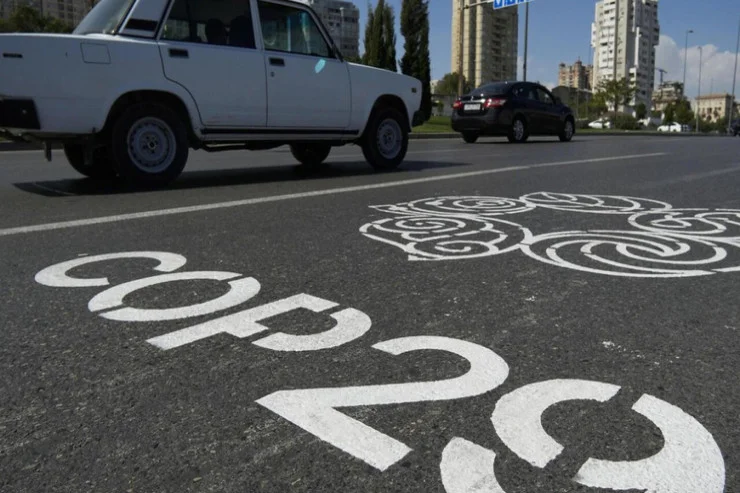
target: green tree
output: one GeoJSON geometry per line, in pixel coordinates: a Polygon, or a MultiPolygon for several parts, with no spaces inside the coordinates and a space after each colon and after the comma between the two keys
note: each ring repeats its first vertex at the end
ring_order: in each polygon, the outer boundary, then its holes
{"type": "Polygon", "coordinates": [[[675,119],[677,123],[684,124],[689,124],[695,121],[695,115],[691,108],[689,101],[684,99],[685,100],[678,101],[675,105],[675,119]]]}
{"type": "Polygon", "coordinates": [[[617,80],[604,80],[600,82],[597,88],[597,93],[601,94],[605,103],[613,108],[629,104],[636,91],[634,84],[633,84],[625,78],[617,80]]]}
{"type": "Polygon", "coordinates": [[[671,123],[675,122],[675,103],[671,103],[666,106],[666,107],[663,114],[663,121],[666,123],[671,123]]]}
{"type": "Polygon", "coordinates": [[[387,69],[393,71],[397,71],[397,66],[395,48],[395,37],[394,14],[391,6],[386,4],[384,0],[379,0],[374,11],[368,6],[368,15],[365,32],[365,52],[363,58],[363,63],[370,66],[387,69]]]}
{"type": "Polygon", "coordinates": [[[647,117],[647,108],[645,104],[644,103],[640,103],[635,106],[635,115],[638,120],[641,120],[647,117]]]}
{"type": "Polygon", "coordinates": [[[607,111],[607,106],[605,98],[603,94],[597,92],[589,99],[588,104],[588,112],[589,118],[594,118],[599,116],[607,111]]]}
{"type": "Polygon", "coordinates": [[[429,49],[429,25],[428,4],[427,0],[403,0],[401,12],[401,33],[404,37],[404,55],[401,61],[401,72],[416,78],[422,82],[422,89],[421,110],[424,115],[425,121],[431,117],[432,105],[430,84],[431,74],[431,65],[429,49]]]}
{"type": "MultiPolygon", "coordinates": [[[[435,94],[442,96],[456,96],[458,92],[459,74],[455,72],[445,74],[436,86],[435,94]]],[[[468,92],[473,89],[467,81],[463,81],[463,88],[464,92],[468,92]]]]}
{"type": "Polygon", "coordinates": [[[14,10],[6,21],[0,20],[0,32],[40,33],[69,33],[73,31],[73,27],[57,19],[50,17],[44,17],[39,10],[27,5],[21,5],[14,10]]]}

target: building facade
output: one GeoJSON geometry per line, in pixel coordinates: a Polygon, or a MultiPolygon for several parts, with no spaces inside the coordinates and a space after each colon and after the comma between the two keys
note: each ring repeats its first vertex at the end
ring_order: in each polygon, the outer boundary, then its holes
{"type": "Polygon", "coordinates": [[[700,117],[711,122],[715,122],[723,118],[731,119],[732,101],[732,96],[729,94],[710,94],[701,96],[696,99],[695,106],[700,117]]]}
{"type": "Polygon", "coordinates": [[[629,106],[642,103],[650,107],[655,80],[655,51],[659,43],[660,27],[658,19],[658,0],[601,0],[596,4],[591,43],[594,53],[594,61],[592,86],[596,89],[601,81],[613,80],[615,69],[617,79],[625,78],[636,86],[636,93],[629,106]],[[619,6],[618,27],[616,23],[616,5],[618,1],[619,6]]]}
{"type": "Polygon", "coordinates": [[[581,90],[592,90],[592,79],[593,65],[584,65],[579,59],[572,65],[567,65],[562,62],[559,66],[558,86],[561,86],[573,88],[581,90]]]}
{"type": "Polygon", "coordinates": [[[652,111],[661,113],[665,111],[666,107],[671,104],[680,101],[684,98],[683,84],[680,82],[667,81],[662,84],[653,92],[652,103],[652,111]]]}
{"type": "Polygon", "coordinates": [[[344,56],[359,58],[359,39],[360,31],[359,22],[360,14],[359,10],[353,2],[341,0],[302,0],[302,2],[311,6],[316,12],[322,20],[337,45],[344,56]]]}
{"type": "Polygon", "coordinates": [[[28,5],[40,11],[43,16],[48,17],[53,17],[73,26],[77,25],[91,9],[95,0],[0,0],[0,18],[7,19],[13,12],[18,7],[22,5],[28,5]]]}
{"type": "Polygon", "coordinates": [[[462,74],[474,87],[493,81],[515,80],[517,76],[518,32],[518,7],[511,7],[494,10],[490,4],[486,4],[464,10],[464,25],[461,26],[461,15],[460,11],[463,0],[452,0],[453,8],[452,31],[451,72],[458,72],[461,55],[463,67],[462,74]],[[461,30],[463,38],[462,55],[460,48],[460,40],[461,30]]]}

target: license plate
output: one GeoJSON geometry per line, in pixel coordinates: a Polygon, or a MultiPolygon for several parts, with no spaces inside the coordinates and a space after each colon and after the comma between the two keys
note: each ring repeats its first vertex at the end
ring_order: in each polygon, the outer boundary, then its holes
{"type": "Polygon", "coordinates": [[[464,110],[467,111],[480,111],[481,105],[477,103],[475,104],[465,104],[464,106],[464,110]]]}

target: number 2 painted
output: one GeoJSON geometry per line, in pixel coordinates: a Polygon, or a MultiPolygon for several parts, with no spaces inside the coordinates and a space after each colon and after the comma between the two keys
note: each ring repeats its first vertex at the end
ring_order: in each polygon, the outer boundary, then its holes
{"type": "Polygon", "coordinates": [[[334,446],[382,471],[396,463],[412,450],[407,445],[340,412],[336,408],[458,399],[483,394],[501,385],[508,376],[509,368],[506,362],[492,350],[476,344],[451,338],[435,336],[412,336],[376,343],[373,348],[395,355],[418,350],[432,350],[452,352],[470,362],[470,370],[462,376],[440,381],[420,382],[334,388],[323,388],[277,391],[260,399],[256,402],[334,446]]]}

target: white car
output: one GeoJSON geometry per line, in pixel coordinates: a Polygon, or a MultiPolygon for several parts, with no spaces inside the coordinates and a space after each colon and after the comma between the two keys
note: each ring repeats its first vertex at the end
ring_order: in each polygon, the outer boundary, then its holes
{"type": "Polygon", "coordinates": [[[684,125],[677,123],[668,123],[658,127],[657,130],[660,132],[690,132],[690,127],[684,124],[684,125]]]}
{"type": "Polygon", "coordinates": [[[190,148],[212,151],[241,149],[260,150],[288,144],[298,162],[314,166],[326,160],[332,146],[359,144],[367,161],[377,169],[393,169],[405,159],[409,132],[421,122],[421,81],[402,74],[345,61],[316,13],[304,3],[281,0],[101,0],[71,34],[0,34],[0,136],[44,142],[47,159],[51,159],[51,142],[61,142],[71,166],[88,177],[120,177],[126,181],[146,185],[164,185],[177,177],[185,166],[190,148]]]}
{"type": "Polygon", "coordinates": [[[597,129],[605,129],[612,128],[612,124],[610,120],[604,119],[600,119],[589,123],[588,125],[590,128],[597,129]]]}

